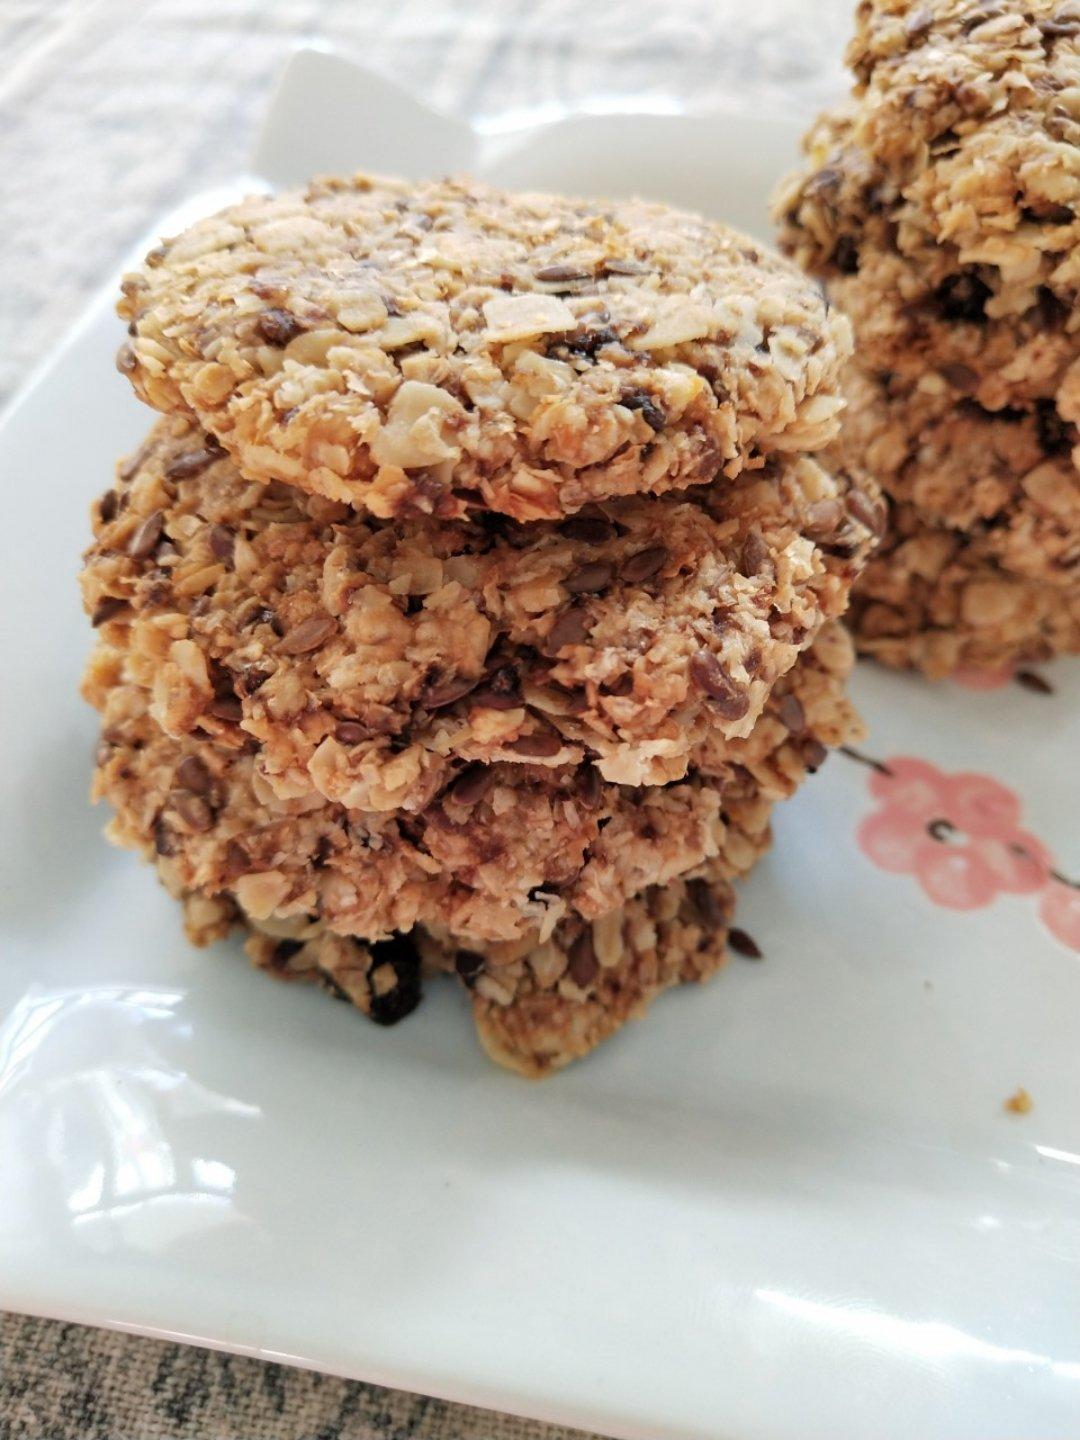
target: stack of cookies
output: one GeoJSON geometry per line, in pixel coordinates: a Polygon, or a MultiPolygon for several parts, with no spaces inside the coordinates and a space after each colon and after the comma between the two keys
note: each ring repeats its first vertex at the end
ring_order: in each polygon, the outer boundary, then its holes
{"type": "Polygon", "coordinates": [[[852,610],[859,647],[889,664],[917,667],[936,678],[962,667],[988,669],[1080,650],[1080,484],[1076,424],[1080,417],[1080,105],[1080,5],[1065,0],[862,0],[848,60],[856,78],[851,101],[821,118],[806,140],[808,167],[784,185],[776,201],[783,247],[827,283],[829,295],[853,320],[858,358],[848,379],[844,445],[883,484],[891,507],[890,534],[861,583],[852,610]]]}
{"type": "Polygon", "coordinates": [[[141,397],[164,415],[97,505],[82,589],[98,638],[84,687],[104,722],[94,790],[115,806],[111,837],[150,856],[201,943],[242,925],[255,962],[284,977],[312,978],[385,1025],[416,1006],[424,967],[454,973],[469,991],[483,1044],[497,1061],[536,1075],[583,1054],[673,983],[706,977],[721,962],[733,900],[730,885],[768,846],[770,809],[858,727],[844,692],[852,648],[836,620],[884,522],[882,504],[843,470],[828,473],[811,455],[835,438],[849,328],[798,271],[724,228],[653,204],[590,204],[447,182],[416,187],[358,176],[236,206],[156,249],[123,287],[130,337],[118,360],[141,397]]]}

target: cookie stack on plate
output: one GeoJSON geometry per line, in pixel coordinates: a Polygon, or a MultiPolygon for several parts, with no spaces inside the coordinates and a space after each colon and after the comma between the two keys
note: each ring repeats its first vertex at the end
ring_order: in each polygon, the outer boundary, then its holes
{"type": "Polygon", "coordinates": [[[84,688],[104,718],[95,789],[116,807],[111,836],[150,855],[200,942],[244,925],[255,961],[284,977],[311,977],[385,1024],[415,1007],[424,965],[456,973],[471,994],[482,1041],[497,1060],[539,1074],[587,1051],[668,985],[708,975],[722,959],[735,877],[767,847],[770,809],[858,725],[843,692],[852,649],[836,622],[884,520],[874,493],[810,457],[835,436],[849,329],[797,270],[721,227],[656,205],[575,202],[448,182],[417,187],[359,177],[241,203],[156,249],[123,289],[130,336],[118,364],[162,418],[98,504],[82,587],[99,639],[84,688]]]}
{"type": "Polygon", "coordinates": [[[933,676],[1080,651],[1080,480],[1076,468],[1080,406],[1080,108],[1080,8],[1066,0],[924,0],[863,0],[847,59],[857,79],[849,103],[822,117],[806,139],[808,166],[783,186],[776,203],[783,247],[820,278],[854,323],[858,355],[847,388],[846,451],[872,470],[891,500],[890,535],[859,586],[852,617],[860,648],[890,664],[916,666],[933,676]]]}

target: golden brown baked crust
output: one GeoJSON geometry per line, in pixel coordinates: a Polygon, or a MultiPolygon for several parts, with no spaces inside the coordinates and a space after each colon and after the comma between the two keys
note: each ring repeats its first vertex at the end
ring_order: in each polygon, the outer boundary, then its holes
{"type": "Polygon", "coordinates": [[[668,490],[739,473],[769,455],[822,448],[837,428],[836,376],[851,347],[847,324],[793,266],[723,226],[655,204],[512,195],[466,180],[412,185],[362,176],[314,181],[304,192],[247,199],[158,247],[124,284],[120,312],[132,332],[117,361],[143,399],[160,410],[189,413],[217,437],[254,481],[280,480],[382,516],[432,514],[446,518],[480,505],[525,520],[553,518],[615,495],[668,490]]]}
{"type": "Polygon", "coordinates": [[[852,319],[859,352],[845,382],[849,403],[840,448],[849,461],[865,467],[890,495],[893,531],[868,567],[854,600],[851,620],[861,649],[890,664],[915,666],[934,676],[1068,653],[1079,648],[1080,491],[1076,476],[1080,386],[1080,5],[1064,0],[862,0],[847,58],[856,80],[849,100],[821,117],[805,139],[805,167],[782,184],[775,201],[783,248],[826,283],[829,295],[852,319]]]}
{"type": "Polygon", "coordinates": [[[1080,591],[1080,476],[1071,457],[1078,440],[1074,426],[1063,422],[1050,401],[1029,410],[984,411],[972,401],[959,401],[931,374],[916,388],[894,378],[884,383],[853,364],[846,378],[845,446],[875,478],[893,500],[909,505],[927,527],[950,530],[967,536],[979,546],[980,554],[1005,572],[1047,584],[1065,593],[1080,591]]]}
{"type": "Polygon", "coordinates": [[[502,517],[386,522],[282,485],[251,484],[186,421],[162,421],[95,508],[95,538],[82,579],[86,606],[104,640],[124,653],[123,678],[146,689],[153,718],[172,737],[208,734],[230,744],[257,741],[255,770],[278,797],[314,805],[328,799],[365,812],[420,811],[473,764],[494,762],[560,771],[592,760],[604,779],[623,784],[658,784],[684,776],[695,746],[714,733],[732,739],[748,734],[772,686],[830,617],[840,614],[884,515],[873,493],[801,456],[772,464],[721,489],[702,487],[662,497],[627,497],[561,522],[521,526],[502,517]]]}
{"type": "Polygon", "coordinates": [[[491,952],[478,957],[447,940],[422,935],[420,948],[426,964],[458,974],[471,989],[473,1016],[481,1045],[492,1060],[531,1078],[541,1078],[582,1057],[619,1030],[628,1020],[641,1018],[661,992],[683,983],[704,982],[723,964],[735,897],[730,882],[733,873],[744,874],[768,848],[769,836],[765,830],[741,854],[736,868],[722,854],[696,873],[647,890],[588,926],[561,925],[545,945],[491,952]]]}
{"type": "Polygon", "coordinates": [[[986,541],[926,523],[913,506],[897,501],[890,506],[890,530],[853,596],[850,622],[860,651],[893,666],[918,669],[936,680],[961,669],[997,670],[1016,663],[1043,661],[1058,655],[1080,653],[1080,589],[1031,580],[1002,569],[986,541]]]}
{"type": "Polygon", "coordinates": [[[980,121],[1004,113],[1040,112],[1057,114],[1061,92],[1075,75],[1076,42],[1080,32],[1080,13],[1074,0],[860,0],[855,13],[855,32],[844,57],[856,80],[854,91],[865,103],[865,124],[869,147],[889,157],[896,167],[948,131],[965,132],[980,121]]]}
{"type": "MultiPolygon", "coordinates": [[[[591,925],[565,919],[545,941],[526,940],[514,946],[462,948],[447,937],[424,933],[371,946],[315,929],[302,939],[283,939],[249,928],[246,949],[255,964],[281,979],[312,981],[339,999],[348,1000],[378,1024],[395,1024],[420,1002],[423,970],[440,971],[457,978],[469,993],[479,1041],[492,1060],[529,1078],[541,1078],[584,1056],[631,1019],[641,1018],[658,995],[677,984],[706,981],[722,965],[735,896],[729,882],[734,867],[721,856],[689,876],[649,888],[591,925]]],[[[768,846],[767,830],[739,855],[738,873],[744,873],[768,846]]],[[[208,939],[222,933],[208,906],[195,903],[188,911],[209,926],[208,939]]]]}
{"type": "Polygon", "coordinates": [[[919,5],[876,0],[859,8],[857,36],[848,55],[858,78],[852,101],[822,116],[806,138],[806,167],[783,184],[776,199],[782,247],[829,284],[830,296],[853,319],[862,364],[918,381],[929,367],[988,409],[1055,398],[1068,419],[1080,417],[1080,165],[1080,116],[1074,98],[1080,86],[1080,10],[1069,0],[1018,0],[987,6],[972,0],[931,0],[919,5]]]}
{"type": "Polygon", "coordinates": [[[778,683],[763,715],[747,738],[704,744],[687,779],[667,786],[639,787],[605,784],[590,767],[491,766],[472,769],[417,813],[369,813],[320,798],[283,799],[260,777],[254,741],[229,733],[168,736],[153,719],[148,690],[124,678],[125,654],[102,645],[91,661],[86,690],[104,720],[93,795],[108,800],[116,812],[108,836],[150,858],[171,894],[223,895],[259,924],[309,921],[342,934],[378,939],[423,923],[475,941],[513,941],[535,934],[544,939],[565,914],[595,919],[649,884],[662,883],[725,851],[733,855],[763,831],[771,804],[789,794],[823,761],[827,747],[855,736],[859,723],[843,691],[853,656],[842,629],[830,625],[801,662],[778,683]]]}

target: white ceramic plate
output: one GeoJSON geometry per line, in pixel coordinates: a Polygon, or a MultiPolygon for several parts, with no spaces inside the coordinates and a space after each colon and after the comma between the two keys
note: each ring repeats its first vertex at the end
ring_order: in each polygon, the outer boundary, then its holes
{"type": "MultiPolygon", "coordinates": [[[[874,729],[866,751],[882,761],[909,754],[930,763],[916,806],[911,786],[871,796],[872,769],[839,755],[778,818],[776,851],[743,889],[740,920],[767,953],[763,965],[737,960],[705,991],[674,995],[585,1063],[538,1087],[497,1071],[479,1056],[459,994],[438,984],[405,1025],[385,1033],[317,993],[268,984],[229,946],[198,954],[185,945],[173,906],[134,857],[108,849],[85,799],[95,722],[74,693],[89,639],[74,585],[88,502],[148,422],[111,366],[120,331],[105,296],[2,424],[0,466],[6,485],[3,567],[3,959],[0,968],[0,1305],[281,1359],[629,1437],[753,1440],[1057,1440],[1080,1433],[1080,957],[1046,927],[1077,943],[1073,892],[1017,855],[1045,845],[1061,875],[1077,875],[1077,667],[1049,669],[1056,694],[937,687],[867,669],[856,688],[874,729]],[[885,872],[866,858],[855,836],[880,803],[863,843],[921,874],[885,872]],[[1034,892],[995,895],[994,858],[1034,892]],[[1035,1100],[1028,1116],[1006,1114],[1003,1100],[1022,1083],[1035,1100]],[[1007,793],[947,778],[969,770],[997,777],[1007,793]],[[970,909],[932,904],[925,887],[970,909]]],[[[273,109],[255,171],[273,184],[348,164],[414,172],[468,166],[526,185],[652,191],[764,228],[764,194],[793,147],[793,129],[737,119],[575,118],[540,132],[480,139],[323,55],[297,60],[273,109]]]]}

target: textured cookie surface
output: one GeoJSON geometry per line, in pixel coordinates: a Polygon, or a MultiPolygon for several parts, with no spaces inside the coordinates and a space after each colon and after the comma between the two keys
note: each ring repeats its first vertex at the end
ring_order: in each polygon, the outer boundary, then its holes
{"type": "Polygon", "coordinates": [[[987,411],[1050,404],[1073,423],[1080,418],[1080,337],[1075,328],[1075,311],[1063,309],[1057,302],[1008,319],[988,321],[983,306],[986,290],[963,279],[956,289],[947,289],[944,307],[926,289],[924,273],[905,257],[872,248],[865,252],[859,274],[838,277],[828,282],[830,297],[848,314],[858,334],[863,362],[878,372],[894,372],[913,385],[932,371],[957,399],[972,399],[987,411]]]}
{"type": "Polygon", "coordinates": [[[364,812],[419,811],[472,765],[494,762],[559,770],[593,761],[605,781],[653,784],[680,778],[704,735],[747,735],[772,686],[830,617],[840,614],[885,513],[872,494],[804,457],[777,462],[723,487],[700,487],[664,497],[626,497],[563,521],[521,526],[502,517],[387,523],[285,486],[250,483],[186,421],[163,421],[95,509],[96,539],[82,580],[88,610],[107,642],[124,652],[124,680],[144,686],[155,721],[173,737],[207,734],[255,743],[255,772],[281,798],[315,805],[327,799],[364,812]]]}
{"type": "Polygon", "coordinates": [[[917,378],[930,364],[946,377],[959,366],[960,390],[990,408],[1055,397],[1076,410],[1080,377],[1069,372],[1080,351],[1077,299],[1080,288],[1080,110],[1074,98],[1080,86],[1080,13],[1067,4],[1013,4],[990,7],[933,0],[915,8],[886,3],[862,7],[850,58],[861,80],[853,100],[820,118],[806,139],[807,165],[781,187],[776,200],[782,246],[830,284],[830,294],[853,320],[863,363],[917,378]]]}
{"type": "Polygon", "coordinates": [[[593,500],[732,477],[770,453],[821,448],[837,429],[836,375],[851,345],[847,325],[795,268],[726,228],[659,205],[508,194],[467,181],[417,186],[359,177],[317,181],[302,193],[253,198],[198,224],[150,254],[142,271],[126,278],[120,310],[132,333],[117,362],[144,399],[162,411],[187,411],[220,440],[252,480],[279,480],[386,516],[461,513],[467,507],[486,507],[525,520],[570,513],[593,500]]]}
{"type": "Polygon", "coordinates": [[[115,808],[110,837],[147,855],[171,893],[221,897],[258,923],[309,923],[310,916],[334,931],[376,940],[423,922],[476,941],[543,939],[562,916],[598,917],[647,885],[662,882],[723,852],[733,860],[758,841],[773,802],[789,795],[834,745],[857,734],[858,722],[843,691],[852,660],[851,643],[840,627],[828,626],[806,657],[779,682],[753,732],[741,741],[714,737],[693,757],[694,769],[685,780],[662,787],[625,787],[604,783],[592,767],[493,764],[471,768],[416,813],[369,814],[323,799],[283,799],[260,777],[253,742],[236,727],[172,738],[156,726],[145,687],[124,680],[125,655],[102,645],[91,662],[85,691],[104,719],[94,792],[115,808]]]}
{"type": "Polygon", "coordinates": [[[1075,427],[1063,421],[1049,401],[1028,411],[985,411],[972,401],[959,401],[931,375],[918,388],[878,380],[852,365],[846,378],[845,446],[894,499],[910,505],[927,526],[956,530],[979,544],[980,553],[1006,571],[1075,593],[1080,591],[1080,476],[1072,459],[1078,442],[1075,427]]]}
{"type": "Polygon", "coordinates": [[[912,174],[897,181],[878,157],[861,147],[863,112],[849,103],[820,117],[804,142],[808,157],[807,170],[789,179],[778,193],[777,206],[784,225],[781,242],[809,268],[826,276],[857,273],[862,247],[893,248],[925,267],[927,289],[936,290],[966,267],[980,267],[988,282],[987,313],[997,317],[1030,309],[1042,287],[1065,302],[1076,293],[1076,274],[1072,256],[1079,225],[1080,179],[1074,160],[1078,123],[1062,119],[1056,124],[1043,114],[1007,112],[979,122],[975,129],[940,140],[912,174]]]}
{"type": "Polygon", "coordinates": [[[984,538],[971,538],[956,531],[928,525],[911,504],[895,503],[890,506],[890,531],[881,549],[871,561],[853,597],[850,619],[859,650],[897,668],[917,668],[932,678],[942,678],[962,668],[997,670],[1015,663],[1047,660],[1057,655],[1080,653],[1080,594],[1075,584],[1067,588],[1004,571],[984,538]]]}
{"type": "MultiPolygon", "coordinates": [[[[310,980],[382,1024],[393,1023],[411,1011],[420,1000],[423,969],[443,971],[456,977],[469,991],[479,1040],[491,1059],[530,1078],[540,1078],[585,1055],[633,1018],[640,1018],[659,994],[677,984],[707,980],[722,965],[734,897],[729,881],[733,867],[722,859],[702,866],[695,875],[650,888],[592,924],[566,919],[541,943],[529,939],[514,945],[463,949],[446,936],[423,932],[371,947],[312,927],[301,939],[284,939],[253,930],[245,947],[256,964],[281,978],[310,980]]],[[[221,927],[209,905],[188,901],[192,923],[207,925],[206,938],[215,938],[221,927]]],[[[740,855],[739,873],[745,873],[767,847],[766,832],[740,855]]]]}
{"type": "Polygon", "coordinates": [[[1066,113],[1059,96],[1076,78],[1077,39],[1080,35],[1080,7],[1072,0],[873,0],[860,0],[855,13],[855,32],[844,57],[856,80],[855,94],[866,99],[865,145],[897,168],[948,131],[962,133],[980,120],[1007,112],[1066,113]]]}
{"type": "MultiPolygon", "coordinates": [[[[540,1078],[587,1054],[632,1019],[641,1018],[660,993],[679,984],[703,982],[712,976],[726,959],[726,942],[735,899],[730,883],[734,868],[721,857],[700,868],[697,874],[649,889],[589,926],[564,921],[544,945],[491,950],[477,957],[442,937],[421,936],[421,950],[427,964],[468,976],[478,1037],[490,1059],[532,1078],[540,1078]],[[478,957],[483,968],[471,974],[478,957]]],[[[736,874],[745,874],[768,848],[768,833],[763,831],[740,856],[736,874]]]]}

